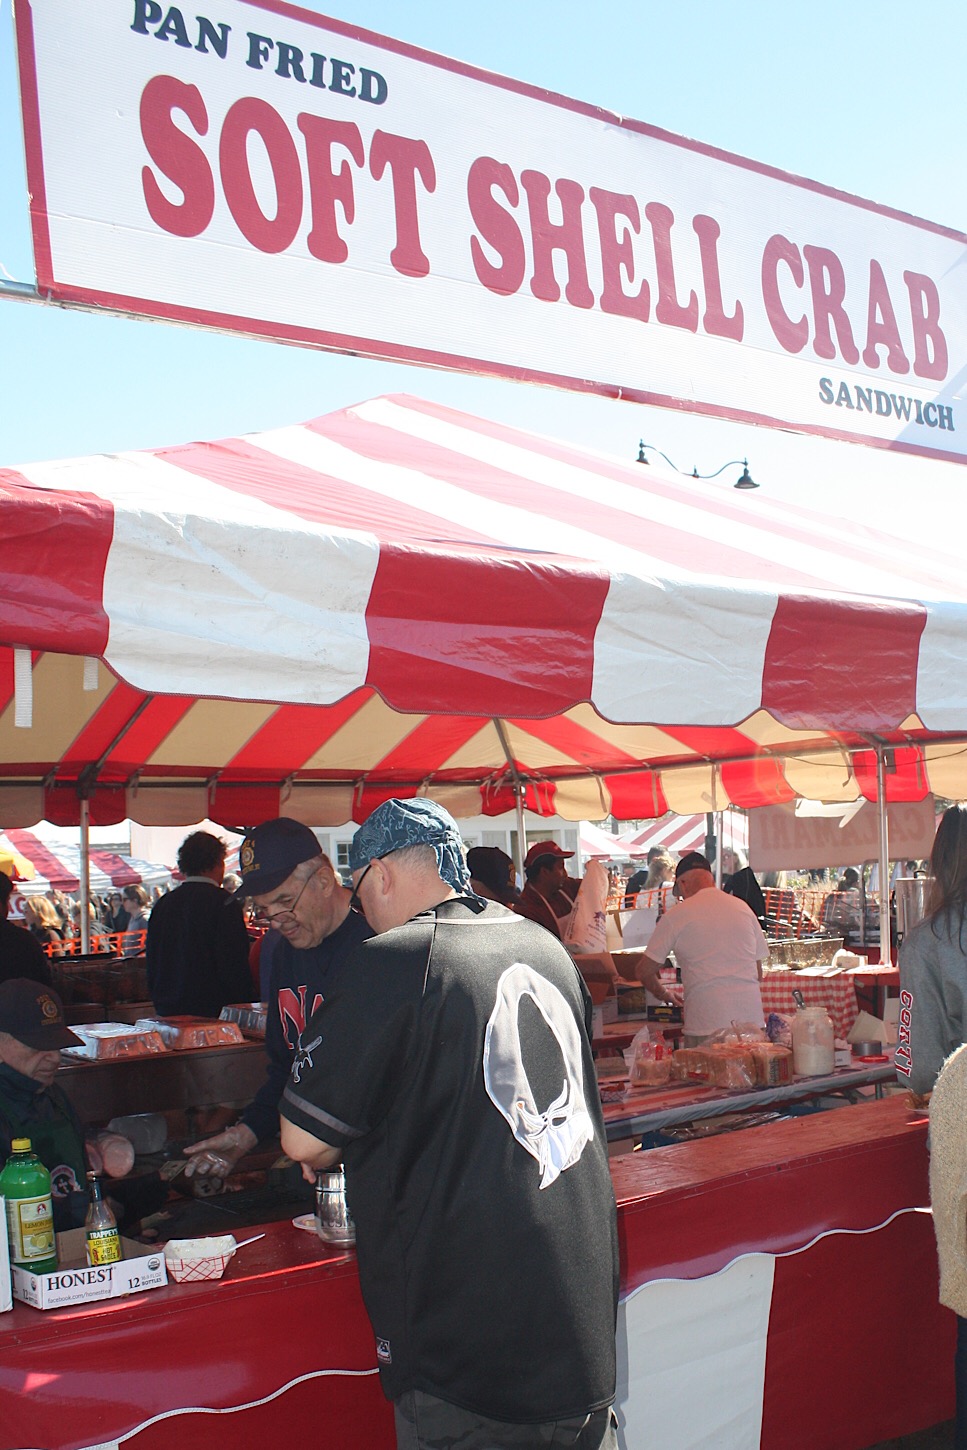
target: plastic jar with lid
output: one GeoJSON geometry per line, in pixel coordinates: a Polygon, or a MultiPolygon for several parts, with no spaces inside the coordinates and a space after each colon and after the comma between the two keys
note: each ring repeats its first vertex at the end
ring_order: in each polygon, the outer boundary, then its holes
{"type": "Polygon", "coordinates": [[[834,1028],[828,1013],[824,1007],[816,1005],[798,1009],[792,1027],[793,1069],[797,1076],[820,1076],[830,1074],[834,1069],[834,1028]]]}

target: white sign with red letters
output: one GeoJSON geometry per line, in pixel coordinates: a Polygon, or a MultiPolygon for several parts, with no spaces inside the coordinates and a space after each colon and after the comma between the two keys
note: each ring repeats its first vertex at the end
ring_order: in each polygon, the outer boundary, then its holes
{"type": "Polygon", "coordinates": [[[160,0],[15,0],[37,283],[52,298],[330,349],[520,379],[966,461],[967,236],[574,101],[270,0],[205,0],[177,7],[160,0]]]}

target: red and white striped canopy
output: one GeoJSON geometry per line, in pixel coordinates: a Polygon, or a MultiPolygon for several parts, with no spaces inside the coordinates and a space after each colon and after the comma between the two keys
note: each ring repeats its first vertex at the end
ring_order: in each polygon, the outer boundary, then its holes
{"type": "MultiPolygon", "coordinates": [[[[0,832],[0,851],[12,850],[27,860],[34,868],[34,876],[17,882],[16,889],[22,895],[42,894],[52,888],[74,895],[80,891],[81,865],[80,844],[48,844],[29,831],[17,829],[0,832]]],[[[102,895],[112,890],[119,890],[125,886],[140,884],[150,887],[167,884],[173,878],[169,867],[148,862],[93,846],[89,852],[91,892],[102,895]]]]}
{"type": "Polygon", "coordinates": [[[626,854],[619,839],[603,829],[589,822],[582,822],[579,833],[579,853],[582,858],[597,858],[603,860],[621,860],[626,854]]]}
{"type": "MultiPolygon", "coordinates": [[[[645,857],[652,847],[661,847],[675,858],[691,851],[705,852],[707,825],[707,816],[702,814],[689,816],[669,815],[654,821],[641,830],[620,836],[617,844],[630,856],[645,857]]],[[[748,853],[748,820],[743,814],[729,811],[723,813],[722,842],[723,847],[748,853]]]]}
{"type": "Polygon", "coordinates": [[[529,808],[574,819],[628,818],[781,802],[799,794],[827,800],[875,794],[874,742],[896,745],[888,781],[892,798],[967,794],[967,562],[953,543],[930,551],[895,537],[789,506],[612,460],[409,397],[380,397],[296,427],[222,441],[32,465],[0,472],[0,822],[76,821],[79,792],[89,795],[92,820],[181,824],[205,817],[243,826],[282,810],[318,825],[363,818],[385,795],[429,791],[461,816],[507,810],[522,780],[529,808]]]}

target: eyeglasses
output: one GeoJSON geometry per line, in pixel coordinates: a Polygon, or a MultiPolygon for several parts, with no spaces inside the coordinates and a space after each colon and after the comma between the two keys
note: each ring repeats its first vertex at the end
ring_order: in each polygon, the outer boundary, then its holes
{"type": "Polygon", "coordinates": [[[381,858],[374,857],[365,868],[356,885],[353,889],[350,898],[350,909],[360,914],[365,914],[359,896],[359,892],[366,877],[376,860],[381,858]]]}
{"type": "Polygon", "coordinates": [[[257,909],[253,918],[256,925],[271,927],[289,918],[296,920],[296,908],[313,877],[318,873],[319,867],[308,877],[292,902],[283,906],[278,910],[263,908],[257,909]]]}

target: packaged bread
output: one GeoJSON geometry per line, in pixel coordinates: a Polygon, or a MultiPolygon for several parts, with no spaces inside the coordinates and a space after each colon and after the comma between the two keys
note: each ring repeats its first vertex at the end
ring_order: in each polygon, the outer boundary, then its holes
{"type": "Polygon", "coordinates": [[[756,1085],[756,1063],[749,1046],[737,1043],[711,1044],[708,1049],[709,1065],[709,1081],[714,1086],[735,1091],[748,1090],[756,1085]]]}
{"type": "Polygon", "coordinates": [[[629,1053],[625,1053],[626,1059],[630,1057],[629,1068],[629,1078],[631,1086],[655,1086],[667,1083],[671,1075],[671,1054],[669,1046],[660,1031],[653,1037],[649,1027],[643,1027],[636,1036],[629,1053]]]}
{"type": "Polygon", "coordinates": [[[672,1066],[672,1059],[670,1054],[649,1057],[639,1054],[630,1079],[633,1086],[657,1086],[668,1082],[671,1076],[672,1066]]]}
{"type": "Polygon", "coordinates": [[[676,1050],[672,1056],[672,1075],[673,1080],[707,1082],[710,1074],[709,1053],[705,1048],[685,1048],[676,1050]]]}
{"type": "Polygon", "coordinates": [[[792,1051],[788,1048],[770,1043],[752,1044],[751,1050],[755,1061],[757,1086],[776,1086],[791,1082],[792,1078],[792,1051]]]}

